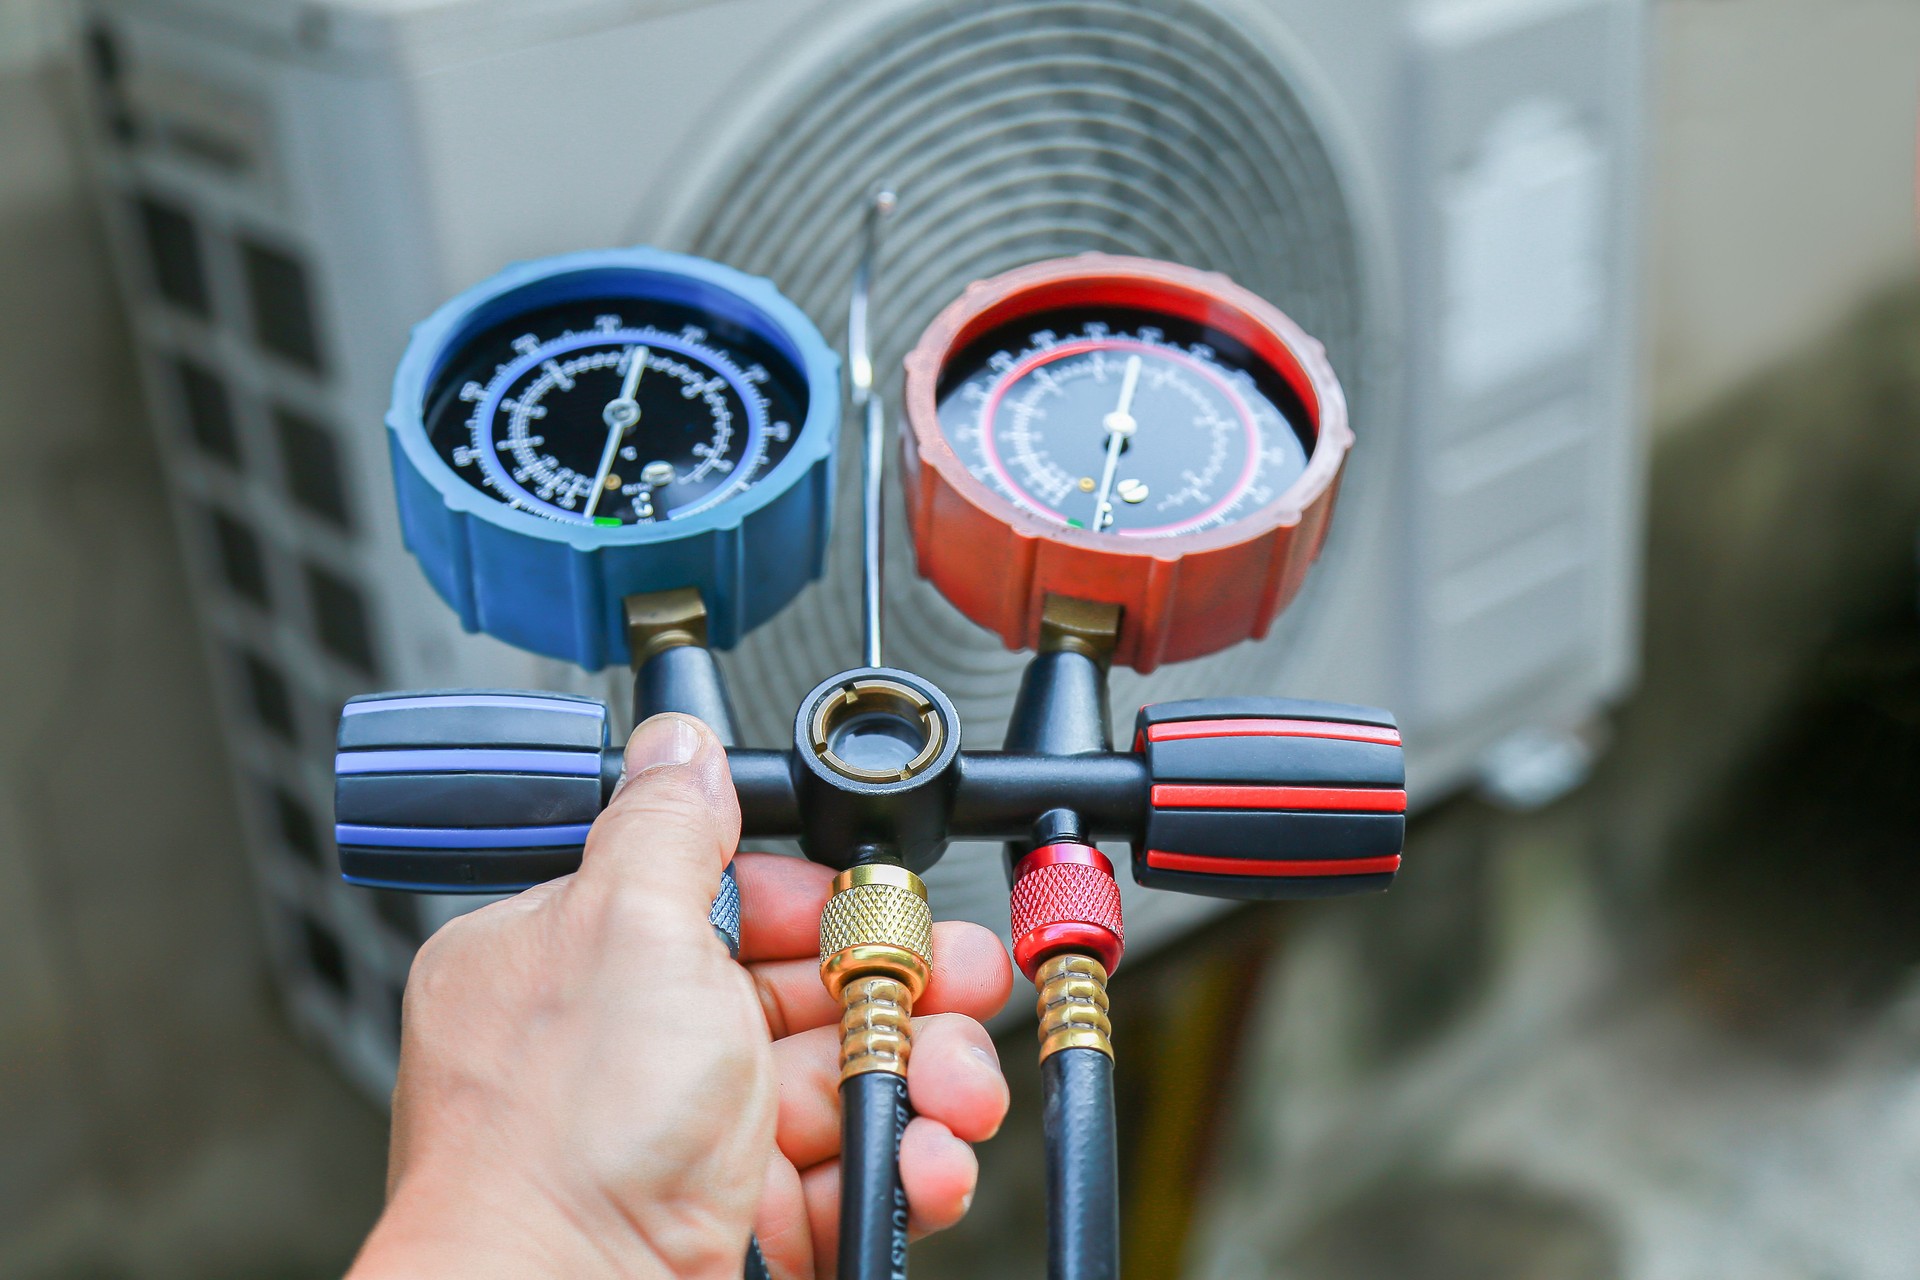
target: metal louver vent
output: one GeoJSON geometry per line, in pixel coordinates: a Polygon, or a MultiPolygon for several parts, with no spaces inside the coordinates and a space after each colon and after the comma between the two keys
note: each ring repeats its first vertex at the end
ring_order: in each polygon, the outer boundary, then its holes
{"type": "MultiPolygon", "coordinates": [[[[913,6],[893,21],[861,23],[799,90],[774,106],[733,170],[700,200],[686,247],[771,278],[838,339],[863,194],[882,179],[902,193],[879,268],[876,333],[891,402],[897,403],[899,360],[926,322],[970,281],[1034,259],[1093,250],[1156,256],[1223,271],[1277,303],[1325,342],[1356,403],[1368,396],[1351,375],[1364,321],[1360,237],[1332,158],[1282,66],[1216,4],[1187,0],[969,0],[913,6]]],[[[858,661],[858,534],[844,501],[828,578],[747,641],[730,661],[749,741],[779,742],[791,731],[784,714],[824,672],[858,661]]],[[[973,746],[993,746],[1003,729],[1022,661],[941,601],[913,572],[895,485],[891,487],[888,660],[937,679],[962,711],[973,746]]],[[[1279,633],[1266,641],[1142,679],[1116,672],[1116,718],[1144,699],[1272,687],[1279,680],[1279,633]]],[[[842,494],[855,492],[859,449],[842,450],[842,494]]]]}

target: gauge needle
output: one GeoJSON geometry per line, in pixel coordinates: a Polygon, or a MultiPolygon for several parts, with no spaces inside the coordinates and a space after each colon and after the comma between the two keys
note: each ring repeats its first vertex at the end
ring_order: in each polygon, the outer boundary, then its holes
{"type": "Polygon", "coordinates": [[[1137,386],[1141,365],[1141,356],[1135,355],[1128,358],[1117,408],[1103,418],[1103,427],[1109,433],[1104,468],[1098,492],[1093,529],[1098,532],[1112,522],[1111,494],[1120,455],[1127,439],[1136,432],[1138,423],[1131,414],[1131,406],[1137,386]]]}
{"type": "Polygon", "coordinates": [[[631,347],[627,353],[627,367],[619,396],[603,408],[603,421],[608,425],[608,434],[584,512],[585,518],[592,519],[603,492],[624,432],[639,419],[640,409],[634,397],[650,353],[645,347],[631,347]]]}

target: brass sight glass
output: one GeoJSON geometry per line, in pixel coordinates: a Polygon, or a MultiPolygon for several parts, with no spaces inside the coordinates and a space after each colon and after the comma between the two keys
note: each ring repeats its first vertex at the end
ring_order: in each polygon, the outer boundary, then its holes
{"type": "Polygon", "coordinates": [[[818,703],[811,718],[808,742],[815,755],[832,770],[855,781],[878,784],[911,780],[939,758],[946,740],[946,725],[934,703],[917,689],[886,676],[855,678],[818,703]]]}

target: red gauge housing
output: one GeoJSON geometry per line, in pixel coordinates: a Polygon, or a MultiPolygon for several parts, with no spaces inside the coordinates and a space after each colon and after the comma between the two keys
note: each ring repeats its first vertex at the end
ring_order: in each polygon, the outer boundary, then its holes
{"type": "Polygon", "coordinates": [[[1344,395],[1321,346],[1278,309],[1221,275],[1148,259],[1090,254],[1027,265],[972,285],[934,320],[905,361],[905,493],[919,572],[968,618],[996,633],[1012,650],[1037,646],[1045,597],[1053,593],[1122,607],[1115,661],[1145,673],[1165,662],[1187,661],[1264,634],[1297,593],[1323,544],[1345,457],[1353,442],[1344,395]],[[939,388],[949,362],[982,336],[1025,317],[1089,306],[1165,316],[1229,335],[1277,374],[1303,406],[1312,440],[1304,470],[1272,501],[1223,525],[1162,537],[1123,537],[1060,523],[1017,503],[975,478],[949,441],[939,420],[939,388]]]}

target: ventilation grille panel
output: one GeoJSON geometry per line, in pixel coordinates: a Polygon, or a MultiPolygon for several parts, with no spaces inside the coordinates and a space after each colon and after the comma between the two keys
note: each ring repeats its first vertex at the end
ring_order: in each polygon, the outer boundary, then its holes
{"type": "MultiPolygon", "coordinates": [[[[898,362],[925,323],[969,282],[1028,261],[1089,250],[1150,255],[1223,271],[1281,306],[1327,344],[1337,369],[1351,368],[1362,330],[1359,246],[1345,197],[1319,133],[1279,65],[1214,8],[1196,1],[1050,0],[1039,3],[975,2],[927,6],[888,26],[870,23],[795,96],[772,111],[759,143],[704,203],[689,248],[773,279],[838,341],[865,192],[884,179],[902,193],[878,270],[877,355],[897,405],[898,362]]],[[[744,644],[732,664],[751,741],[780,742],[790,732],[784,714],[820,676],[858,660],[858,530],[845,499],[826,580],[744,644]]],[[[930,675],[953,697],[979,747],[1004,729],[1021,661],[962,618],[914,575],[894,485],[888,556],[889,660],[930,675]]],[[[1115,703],[1274,684],[1279,636],[1142,680],[1120,673],[1115,703]]],[[[842,450],[842,495],[857,493],[858,448],[842,450]]]]}

